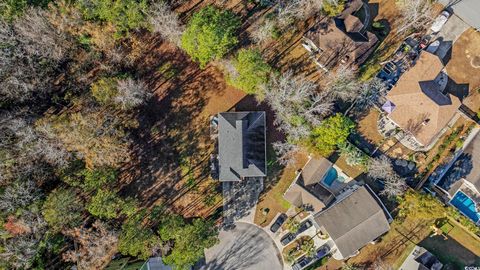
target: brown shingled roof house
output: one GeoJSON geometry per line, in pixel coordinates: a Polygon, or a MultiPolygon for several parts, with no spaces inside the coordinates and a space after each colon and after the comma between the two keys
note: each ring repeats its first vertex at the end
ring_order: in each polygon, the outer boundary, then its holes
{"type": "Polygon", "coordinates": [[[295,180],[287,190],[284,195],[285,199],[298,208],[305,208],[313,212],[317,212],[325,208],[329,203],[333,201],[334,197],[332,193],[319,183],[324,177],[332,166],[332,163],[328,160],[324,158],[319,159],[310,159],[299,174],[295,180]]]}
{"type": "Polygon", "coordinates": [[[388,118],[405,131],[411,135],[420,146],[425,147],[434,143],[447,125],[456,115],[461,104],[460,100],[455,96],[448,93],[444,93],[439,80],[440,76],[447,76],[442,74],[443,64],[437,56],[425,51],[422,51],[415,65],[402,75],[398,82],[388,93],[386,97],[393,105],[393,110],[388,114],[388,118]]]}
{"type": "Polygon", "coordinates": [[[304,209],[312,214],[315,227],[321,231],[323,236],[328,234],[333,258],[337,260],[343,260],[355,255],[359,249],[378,238],[389,230],[389,224],[392,218],[381,201],[366,184],[362,185],[352,179],[349,183],[340,190],[332,190],[332,185],[328,185],[326,180],[332,177],[336,177],[335,182],[340,176],[335,165],[324,157],[311,157],[298,174],[295,180],[284,194],[284,198],[296,207],[304,209]],[[338,173],[332,174],[332,170],[338,173]]]}
{"type": "Polygon", "coordinates": [[[378,39],[375,35],[367,30],[370,20],[368,5],[359,0],[351,0],[346,3],[344,11],[338,16],[334,18],[325,18],[318,22],[303,38],[302,45],[312,54],[316,64],[326,71],[336,66],[339,62],[345,65],[354,65],[358,66],[362,64],[374,50],[378,39]],[[362,8],[365,10],[365,18],[363,22],[353,14],[362,8]]]}

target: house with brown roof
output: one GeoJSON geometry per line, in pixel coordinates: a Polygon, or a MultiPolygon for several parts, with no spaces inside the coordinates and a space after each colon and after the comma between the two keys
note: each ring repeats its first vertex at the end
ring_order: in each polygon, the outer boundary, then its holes
{"type": "Polygon", "coordinates": [[[326,71],[332,69],[339,63],[348,66],[352,65],[359,66],[363,63],[374,50],[378,39],[375,35],[367,30],[370,20],[369,9],[367,4],[360,0],[351,0],[346,3],[344,11],[338,16],[334,18],[327,17],[321,20],[303,37],[302,42],[303,47],[310,52],[316,64],[326,71]],[[363,21],[355,15],[360,9],[363,9],[363,21]]]}
{"type": "Polygon", "coordinates": [[[389,223],[393,220],[381,201],[367,185],[362,185],[342,172],[337,166],[325,158],[321,157],[311,157],[303,168],[299,171],[295,180],[284,194],[284,198],[297,208],[301,208],[313,215],[314,225],[321,233],[319,234],[326,236],[322,241],[329,244],[333,257],[338,260],[343,260],[355,255],[360,248],[375,240],[389,230],[389,223]]]}
{"type": "Polygon", "coordinates": [[[324,158],[311,158],[306,164],[301,171],[298,173],[296,178],[284,194],[284,198],[293,205],[298,208],[302,208],[312,212],[317,212],[323,209],[333,201],[334,197],[333,193],[320,183],[325,177],[330,169],[331,169],[333,164],[328,160],[324,158]]]}
{"type": "Polygon", "coordinates": [[[383,107],[389,120],[395,125],[402,129],[408,138],[401,142],[409,148],[416,150],[427,150],[435,143],[439,136],[445,132],[448,128],[448,124],[453,122],[458,118],[459,114],[458,110],[462,102],[455,96],[445,91],[448,76],[442,72],[444,67],[441,61],[437,56],[426,51],[422,51],[414,66],[404,73],[394,87],[390,90],[386,96],[387,102],[383,107]]]}

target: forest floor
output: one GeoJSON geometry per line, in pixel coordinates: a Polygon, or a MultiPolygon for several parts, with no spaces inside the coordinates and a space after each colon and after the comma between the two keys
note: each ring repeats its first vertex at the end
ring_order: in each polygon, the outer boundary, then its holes
{"type": "Polygon", "coordinates": [[[122,192],[130,195],[134,193],[145,207],[162,204],[187,217],[196,216],[208,216],[222,204],[218,184],[209,177],[209,159],[215,145],[210,137],[209,126],[209,117],[219,112],[228,110],[245,97],[244,93],[226,84],[220,71],[211,65],[202,70],[179,49],[174,46],[147,35],[141,39],[149,45],[144,54],[137,59],[138,69],[142,71],[139,76],[145,80],[154,91],[154,97],[138,114],[140,125],[133,133],[132,160],[122,170],[121,178],[124,185],[122,192]]]}

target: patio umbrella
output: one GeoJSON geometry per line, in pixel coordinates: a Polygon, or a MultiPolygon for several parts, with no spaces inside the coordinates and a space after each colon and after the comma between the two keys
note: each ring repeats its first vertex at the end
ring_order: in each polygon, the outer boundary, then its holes
{"type": "Polygon", "coordinates": [[[395,108],[395,104],[390,101],[387,101],[382,107],[382,109],[386,112],[390,114],[391,113],[392,113],[395,108]]]}

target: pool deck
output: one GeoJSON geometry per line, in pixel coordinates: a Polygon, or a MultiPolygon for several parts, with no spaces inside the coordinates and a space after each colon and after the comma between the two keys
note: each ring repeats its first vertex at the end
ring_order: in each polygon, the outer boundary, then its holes
{"type": "Polygon", "coordinates": [[[462,191],[458,190],[454,197],[450,200],[450,204],[456,208],[463,214],[469,218],[477,224],[479,224],[480,218],[480,212],[477,205],[473,199],[462,191]]]}
{"type": "Polygon", "coordinates": [[[334,180],[331,185],[327,185],[322,179],[322,184],[327,188],[336,196],[343,192],[344,189],[349,186],[356,183],[356,181],[352,178],[345,174],[339,167],[334,164],[333,166],[331,167],[337,171],[337,179],[334,180]],[[344,181],[338,181],[338,177],[344,179],[344,181]]]}

